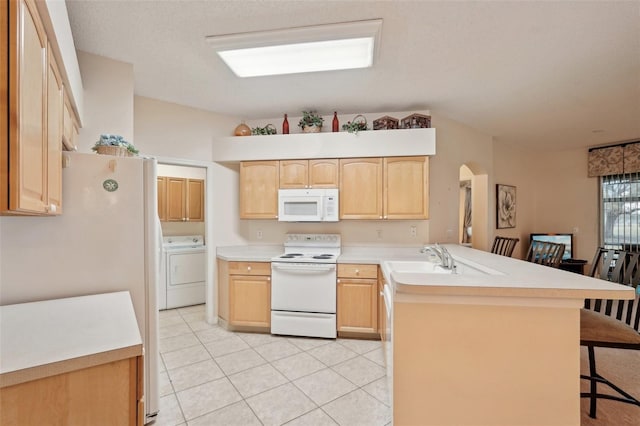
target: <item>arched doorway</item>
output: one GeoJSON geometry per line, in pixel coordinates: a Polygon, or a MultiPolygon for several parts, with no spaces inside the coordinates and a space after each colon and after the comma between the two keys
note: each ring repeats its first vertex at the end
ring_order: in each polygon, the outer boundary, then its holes
{"type": "Polygon", "coordinates": [[[482,250],[488,249],[490,231],[489,226],[489,200],[488,175],[478,165],[471,163],[466,163],[461,165],[459,178],[460,182],[460,199],[459,208],[460,224],[459,243],[482,250]]]}

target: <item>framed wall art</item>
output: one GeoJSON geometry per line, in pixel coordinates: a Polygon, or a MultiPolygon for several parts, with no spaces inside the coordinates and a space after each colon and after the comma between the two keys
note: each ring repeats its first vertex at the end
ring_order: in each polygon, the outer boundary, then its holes
{"type": "Polygon", "coordinates": [[[497,214],[496,229],[512,228],[516,228],[516,187],[508,185],[498,184],[496,186],[497,214]]]}

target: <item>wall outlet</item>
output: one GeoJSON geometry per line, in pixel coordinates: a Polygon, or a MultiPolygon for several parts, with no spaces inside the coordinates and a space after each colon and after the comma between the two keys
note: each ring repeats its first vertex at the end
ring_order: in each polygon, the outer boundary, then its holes
{"type": "Polygon", "coordinates": [[[411,226],[410,229],[410,236],[414,238],[418,237],[417,236],[417,227],[415,226],[411,226]]]}
{"type": "Polygon", "coordinates": [[[382,239],[382,231],[383,230],[379,229],[377,231],[376,229],[377,237],[378,239],[382,239]]]}
{"type": "Polygon", "coordinates": [[[256,233],[256,238],[260,240],[261,239],[263,238],[263,232],[262,230],[258,230],[256,233]]]}

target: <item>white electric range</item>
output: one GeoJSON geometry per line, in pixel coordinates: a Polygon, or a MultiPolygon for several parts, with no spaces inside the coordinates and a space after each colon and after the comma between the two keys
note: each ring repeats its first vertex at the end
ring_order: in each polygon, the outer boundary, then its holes
{"type": "Polygon", "coordinates": [[[336,275],[337,259],[341,251],[341,239],[339,234],[287,234],[284,246],[284,253],[271,259],[272,272],[271,279],[271,333],[276,334],[331,338],[336,338],[336,275]]]}

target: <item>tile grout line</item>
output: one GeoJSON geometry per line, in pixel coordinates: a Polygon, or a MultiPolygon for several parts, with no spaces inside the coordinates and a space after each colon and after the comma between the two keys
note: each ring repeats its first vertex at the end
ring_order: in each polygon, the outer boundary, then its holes
{"type": "MultiPolygon", "coordinates": [[[[196,338],[199,346],[201,345],[229,383],[238,394],[242,400],[228,404],[189,420],[187,419],[170,376],[170,370],[166,368],[163,357],[162,361],[170,383],[172,392],[177,402],[184,421],[188,422],[223,409],[242,401],[248,407],[259,422],[264,424],[252,407],[246,400],[290,383],[303,394],[315,407],[287,421],[289,423],[315,410],[319,409],[333,421],[339,424],[323,407],[337,400],[358,390],[362,390],[364,394],[386,407],[390,408],[388,404],[367,391],[365,387],[385,376],[375,378],[362,385],[356,383],[333,368],[340,365],[360,358],[382,368],[378,363],[364,356],[380,349],[376,348],[362,352],[354,350],[337,339],[327,342],[326,344],[336,343],[343,349],[356,355],[334,364],[329,365],[311,352],[315,349],[325,346],[325,344],[315,346],[305,349],[299,346],[289,337],[283,336],[281,341],[286,342],[296,348],[299,352],[278,358],[270,361],[256,349],[276,342],[281,339],[253,345],[242,337],[254,333],[245,333],[231,332],[229,336],[209,341],[205,343],[197,333],[216,328],[223,329],[218,324],[208,324],[209,328],[195,330],[183,315],[191,315],[202,312],[193,312],[189,311],[183,312],[176,312],[184,324],[173,324],[166,327],[186,325],[190,332],[164,338],[169,338],[192,334],[196,338]],[[337,374],[356,388],[321,405],[312,400],[294,381],[313,375],[325,369],[337,374]],[[223,370],[206,344],[224,340],[229,337],[237,337],[249,347],[220,355],[220,357],[250,349],[261,358],[265,363],[234,372],[230,375],[223,370]],[[229,377],[265,365],[270,367],[285,379],[285,382],[277,386],[262,391],[246,399],[229,377]],[[323,368],[296,378],[292,380],[287,377],[282,370],[278,369],[273,363],[305,353],[324,367],[323,368]]],[[[172,370],[190,366],[208,360],[203,360],[177,367],[172,370]]],[[[198,345],[189,346],[162,353],[162,355],[198,345]]],[[[211,382],[211,380],[202,384],[192,386],[181,390],[180,392],[211,382]]]]}

